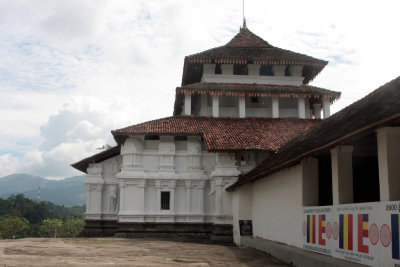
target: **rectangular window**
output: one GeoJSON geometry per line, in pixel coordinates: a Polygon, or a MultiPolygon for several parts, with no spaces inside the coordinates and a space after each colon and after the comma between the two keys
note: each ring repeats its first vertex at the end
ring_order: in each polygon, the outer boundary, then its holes
{"type": "Polygon", "coordinates": [[[170,208],[170,192],[168,191],[166,192],[161,192],[161,210],[169,210],[170,208]]]}

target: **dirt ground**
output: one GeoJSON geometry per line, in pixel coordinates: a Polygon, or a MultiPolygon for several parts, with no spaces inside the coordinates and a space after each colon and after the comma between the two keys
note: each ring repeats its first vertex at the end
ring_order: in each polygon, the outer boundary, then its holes
{"type": "Polygon", "coordinates": [[[204,244],[185,242],[179,242],[167,240],[143,239],[98,238],[53,239],[45,238],[28,238],[16,240],[0,240],[0,266],[82,266],[105,266],[109,265],[126,266],[285,266],[285,264],[263,252],[253,249],[211,244],[204,244]]]}

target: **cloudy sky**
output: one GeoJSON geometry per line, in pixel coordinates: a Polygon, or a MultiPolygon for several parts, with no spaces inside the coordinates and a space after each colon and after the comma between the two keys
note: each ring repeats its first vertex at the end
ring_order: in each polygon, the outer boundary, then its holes
{"type": "MultiPolygon", "coordinates": [[[[96,153],[96,148],[106,144],[114,144],[110,130],[157,118],[171,116],[176,87],[180,85],[184,56],[225,44],[237,33],[242,22],[242,0],[142,0],[119,1],[51,0],[22,1],[18,0],[0,0],[0,177],[14,173],[28,173],[55,179],[81,174],[68,165],[96,153]]],[[[399,66],[400,58],[399,1],[356,1],[328,1],[290,0],[282,1],[246,0],[245,15],[249,29],[275,46],[306,54],[329,61],[329,64],[311,84],[342,92],[342,97],[333,107],[333,111],[337,111],[369,93],[379,86],[400,75],[399,66]]]]}

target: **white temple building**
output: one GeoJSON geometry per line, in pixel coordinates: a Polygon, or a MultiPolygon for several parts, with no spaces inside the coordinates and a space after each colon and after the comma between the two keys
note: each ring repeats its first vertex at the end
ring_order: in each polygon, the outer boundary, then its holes
{"type": "Polygon", "coordinates": [[[75,168],[87,174],[86,223],[82,236],[159,237],[192,238],[228,242],[264,250],[297,266],[319,266],[325,263],[312,256],[306,265],[297,258],[296,250],[308,250],[352,262],[375,266],[400,266],[400,77],[382,86],[369,95],[330,117],[330,105],[340,97],[340,93],[309,85],[328,63],[326,61],[275,47],[251,32],[244,23],[238,34],[225,45],[185,57],[181,86],[177,87],[173,116],[143,123],[112,131],[117,146],[71,165],[75,168]],[[285,252],[282,243],[292,247],[285,252]]]}
{"type": "Polygon", "coordinates": [[[313,86],[307,84],[327,65],[326,61],[275,47],[254,34],[244,25],[237,35],[226,45],[185,57],[182,84],[177,88],[173,116],[143,123],[112,131],[118,146],[71,165],[77,169],[87,173],[86,185],[87,193],[86,224],[83,234],[89,236],[107,235],[126,236],[184,236],[208,238],[231,242],[233,221],[232,194],[224,189],[235,183],[240,175],[246,174],[258,164],[267,159],[288,142],[320,122],[322,117],[329,117],[331,103],[339,98],[340,93],[313,86]]]}

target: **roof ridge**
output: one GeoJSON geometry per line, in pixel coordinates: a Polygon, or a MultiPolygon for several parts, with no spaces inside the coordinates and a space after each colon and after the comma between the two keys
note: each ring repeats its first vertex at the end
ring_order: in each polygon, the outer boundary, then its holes
{"type": "Polygon", "coordinates": [[[257,35],[255,34],[246,27],[242,27],[238,33],[226,44],[223,46],[240,47],[247,47],[268,48],[275,48],[275,47],[271,45],[266,41],[257,35]]]}

